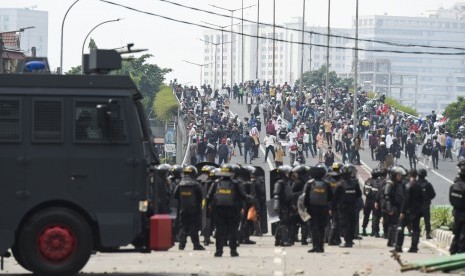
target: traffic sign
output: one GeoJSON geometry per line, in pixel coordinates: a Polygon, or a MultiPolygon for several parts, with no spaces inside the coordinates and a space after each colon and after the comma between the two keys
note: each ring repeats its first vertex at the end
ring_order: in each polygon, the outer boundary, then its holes
{"type": "Polygon", "coordinates": [[[165,144],[164,147],[165,152],[174,153],[176,150],[176,145],[174,144],[165,144]]]}

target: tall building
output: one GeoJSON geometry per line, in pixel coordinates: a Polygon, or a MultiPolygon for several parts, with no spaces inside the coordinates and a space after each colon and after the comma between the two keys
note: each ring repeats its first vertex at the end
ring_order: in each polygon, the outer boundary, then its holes
{"type": "MultiPolygon", "coordinates": [[[[379,43],[371,41],[359,41],[359,48],[371,51],[359,51],[359,67],[358,83],[366,89],[393,97],[405,105],[413,107],[421,113],[429,113],[433,110],[439,113],[458,96],[465,96],[465,50],[433,48],[439,46],[465,48],[465,2],[454,4],[450,9],[441,8],[435,11],[430,11],[421,16],[414,17],[383,15],[359,16],[359,39],[391,42],[391,44],[379,43]],[[461,53],[458,55],[422,54],[421,52],[450,53],[461,53]],[[404,44],[425,45],[429,47],[405,47],[404,44]]],[[[276,28],[276,39],[287,42],[276,41],[275,56],[275,83],[280,84],[286,82],[293,84],[300,76],[302,56],[304,61],[304,71],[317,69],[326,64],[326,27],[305,26],[305,31],[313,31],[312,37],[308,32],[304,37],[305,44],[311,42],[313,46],[305,45],[302,53],[301,45],[292,42],[301,42],[301,18],[296,22],[287,23],[282,26],[295,30],[276,28]]],[[[257,38],[244,36],[244,47],[242,51],[240,34],[234,35],[233,52],[232,83],[257,79],[273,82],[273,27],[260,25],[259,35],[268,39],[258,39],[258,54],[257,50],[257,38]],[[241,55],[244,51],[244,77],[242,78],[242,70],[241,55]]],[[[331,34],[344,37],[331,36],[329,59],[330,69],[342,76],[354,76],[354,39],[355,19],[351,28],[331,29],[331,34]]],[[[224,44],[223,55],[223,83],[231,84],[231,60],[230,44],[224,44]]],[[[205,67],[204,76],[205,83],[214,84],[214,64],[205,67]]],[[[214,31],[208,31],[204,33],[204,40],[221,43],[221,35],[214,31]]],[[[204,63],[214,62],[214,53],[210,44],[205,43],[204,63]]],[[[244,33],[256,36],[256,24],[244,25],[244,33]]],[[[217,70],[217,88],[221,85],[220,70],[217,70]]],[[[221,53],[217,52],[217,69],[220,69],[221,53]]],[[[228,31],[222,41],[230,41],[228,31]]],[[[240,32],[240,26],[235,26],[234,32],[240,32]]]]}
{"type": "Polygon", "coordinates": [[[48,12],[24,8],[0,8],[0,32],[4,32],[13,31],[25,27],[33,26],[35,28],[26,30],[20,34],[20,49],[28,55],[32,55],[32,48],[35,47],[37,56],[47,57],[48,51],[48,12]]]}

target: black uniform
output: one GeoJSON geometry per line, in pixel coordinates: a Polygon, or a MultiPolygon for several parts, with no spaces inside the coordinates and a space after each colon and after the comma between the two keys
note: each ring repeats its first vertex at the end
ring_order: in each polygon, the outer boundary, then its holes
{"type": "Polygon", "coordinates": [[[325,228],[327,226],[329,215],[329,204],[331,201],[333,196],[330,184],[322,179],[317,180],[313,179],[308,181],[305,187],[305,197],[304,202],[305,206],[311,217],[311,223],[312,239],[313,249],[308,252],[316,252],[320,253],[324,252],[324,248],[325,228]]]}
{"type": "Polygon", "coordinates": [[[216,227],[216,251],[215,256],[219,257],[222,256],[224,246],[227,239],[229,242],[229,246],[231,250],[231,256],[238,256],[236,248],[238,243],[237,241],[238,231],[241,213],[241,209],[243,201],[246,201],[247,197],[241,185],[230,177],[224,177],[215,181],[210,189],[207,198],[207,202],[213,207],[213,215],[216,227]]]}
{"type": "Polygon", "coordinates": [[[307,240],[308,236],[308,224],[302,220],[297,211],[297,201],[299,196],[303,193],[306,182],[306,180],[299,179],[293,182],[291,189],[292,193],[291,212],[291,219],[292,221],[290,230],[291,236],[290,234],[291,243],[298,241],[298,235],[299,227],[301,230],[301,242],[303,246],[308,244],[307,240]]]}
{"type": "Polygon", "coordinates": [[[244,211],[241,218],[240,229],[239,228],[240,234],[240,243],[247,244],[254,244],[256,243],[250,240],[251,233],[253,230],[253,221],[248,220],[248,212],[251,207],[256,205],[256,185],[255,180],[250,180],[246,181],[243,181],[244,192],[249,195],[252,200],[251,202],[243,202],[244,211]]]}
{"type": "Polygon", "coordinates": [[[383,193],[383,199],[384,197],[383,206],[384,218],[386,221],[386,227],[388,231],[387,235],[388,241],[387,246],[394,246],[395,242],[395,236],[396,230],[399,220],[400,210],[402,203],[404,199],[403,184],[402,182],[395,182],[392,180],[388,180],[385,185],[383,193]]]}
{"type": "Polygon", "coordinates": [[[189,175],[183,177],[179,184],[175,189],[173,197],[178,200],[178,207],[180,219],[180,228],[179,247],[181,250],[185,248],[187,236],[191,236],[191,240],[194,245],[194,250],[203,250],[203,247],[200,245],[198,233],[201,227],[201,208],[203,196],[202,195],[202,189],[199,183],[189,175]]]}
{"type": "Polygon", "coordinates": [[[434,188],[431,183],[424,178],[420,177],[419,176],[418,183],[421,186],[422,192],[423,203],[422,208],[422,213],[424,220],[425,225],[426,237],[427,239],[431,239],[431,231],[430,212],[431,200],[435,198],[436,194],[434,188]]]}
{"type": "Polygon", "coordinates": [[[279,180],[275,183],[274,190],[273,194],[275,199],[275,204],[274,209],[278,211],[280,220],[278,227],[276,231],[275,240],[275,246],[291,246],[290,240],[291,214],[291,199],[292,195],[291,184],[291,180],[288,178],[284,178],[279,180]]]}
{"type": "Polygon", "coordinates": [[[382,180],[377,176],[366,180],[364,188],[364,193],[366,197],[365,204],[363,211],[363,216],[364,214],[362,225],[363,231],[363,235],[366,235],[366,229],[368,225],[370,214],[372,214],[372,224],[371,222],[372,230],[371,235],[378,237],[379,235],[379,223],[381,215],[381,212],[379,208],[377,209],[375,208],[375,204],[377,200],[380,186],[382,180]]]}
{"type": "Polygon", "coordinates": [[[412,235],[411,246],[408,252],[417,252],[420,235],[420,221],[423,203],[421,187],[416,180],[411,180],[407,185],[405,192],[405,197],[402,202],[400,212],[401,216],[400,223],[399,227],[397,228],[396,237],[395,250],[398,252],[402,252],[402,247],[404,240],[404,230],[406,226],[411,225],[412,229],[412,235]]]}
{"type": "Polygon", "coordinates": [[[344,176],[338,183],[335,192],[334,199],[332,202],[332,210],[337,208],[340,216],[341,226],[345,242],[344,247],[351,247],[353,244],[354,235],[357,222],[357,203],[362,194],[358,181],[354,178],[348,176],[344,176]]]}
{"type": "Polygon", "coordinates": [[[453,231],[454,237],[451,244],[450,250],[450,254],[465,253],[465,174],[462,174],[454,180],[454,184],[450,186],[449,197],[450,202],[453,207],[454,225],[453,231]]]}
{"type": "MultiPolygon", "coordinates": [[[[331,217],[329,223],[329,230],[328,245],[339,245],[341,242],[341,233],[340,228],[339,213],[337,208],[334,208],[336,209],[331,208],[331,217]]],[[[330,185],[331,190],[333,195],[334,196],[336,188],[340,178],[339,174],[333,173],[329,173],[327,178],[326,179],[326,180],[330,185]]]]}

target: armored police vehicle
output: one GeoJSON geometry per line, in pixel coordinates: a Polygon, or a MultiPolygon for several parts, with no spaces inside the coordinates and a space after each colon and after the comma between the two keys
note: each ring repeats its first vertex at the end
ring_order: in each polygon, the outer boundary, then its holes
{"type": "Polygon", "coordinates": [[[103,75],[99,73],[117,69],[121,66],[121,56],[112,50],[93,50],[89,58],[89,69],[92,75],[55,75],[43,73],[47,70],[36,61],[25,62],[23,71],[36,71],[40,73],[0,74],[0,254],[1,258],[10,256],[10,251],[21,266],[36,273],[46,275],[69,275],[79,272],[87,262],[93,251],[112,252],[129,249],[140,252],[148,252],[152,249],[157,249],[157,239],[161,239],[159,229],[150,229],[152,215],[157,213],[156,169],[152,169],[159,161],[154,148],[141,101],[142,97],[129,76],[103,75]]]}

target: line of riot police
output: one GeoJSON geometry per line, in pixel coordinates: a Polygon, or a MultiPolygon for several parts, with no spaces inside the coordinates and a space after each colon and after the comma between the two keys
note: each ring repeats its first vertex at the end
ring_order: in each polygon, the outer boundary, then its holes
{"type": "Polygon", "coordinates": [[[256,244],[249,238],[253,234],[258,236],[267,232],[267,226],[265,207],[265,184],[264,173],[261,168],[250,166],[243,167],[233,164],[225,164],[219,168],[215,163],[202,163],[195,166],[189,165],[184,167],[177,165],[172,166],[165,164],[158,166],[158,175],[162,180],[158,186],[159,204],[159,213],[175,213],[173,224],[173,233],[174,241],[179,241],[179,250],[184,250],[187,242],[187,237],[190,237],[193,244],[193,250],[206,250],[200,243],[199,234],[200,230],[204,237],[204,246],[213,244],[211,237],[215,237],[216,248],[215,257],[221,257],[223,253],[223,247],[227,245],[230,247],[230,253],[233,258],[238,256],[237,247],[241,244],[256,244]]]}
{"type": "Polygon", "coordinates": [[[325,240],[331,245],[338,245],[342,247],[353,247],[353,241],[358,235],[357,231],[358,219],[356,208],[361,199],[362,194],[358,180],[356,176],[357,172],[356,168],[351,164],[333,163],[332,171],[328,173],[326,167],[322,162],[312,167],[301,165],[293,167],[284,165],[271,172],[271,187],[273,202],[273,213],[279,217],[279,221],[275,227],[275,246],[290,246],[299,241],[298,236],[300,228],[301,244],[306,245],[311,235],[312,247],[308,252],[313,253],[323,253],[325,240]],[[344,239],[344,243],[341,243],[341,235],[344,239]]]}

